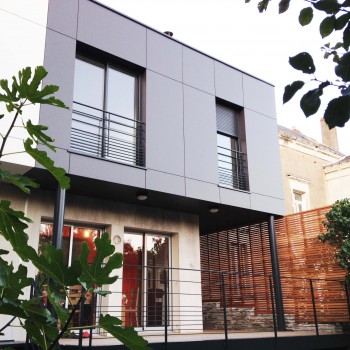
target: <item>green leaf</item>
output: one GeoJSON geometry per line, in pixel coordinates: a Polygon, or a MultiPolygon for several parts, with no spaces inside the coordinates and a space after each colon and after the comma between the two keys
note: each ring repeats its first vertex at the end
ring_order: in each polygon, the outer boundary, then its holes
{"type": "Polygon", "coordinates": [[[346,86],[348,87],[343,87],[341,90],[341,94],[344,96],[350,95],[350,86],[346,86]]]}
{"type": "Polygon", "coordinates": [[[325,121],[330,129],[336,126],[340,127],[344,127],[345,123],[349,120],[350,116],[350,95],[341,96],[330,101],[325,111],[324,117],[325,121]]]}
{"type": "MultiPolygon", "coordinates": [[[[24,213],[20,211],[16,211],[10,208],[10,202],[5,200],[0,200],[0,234],[8,241],[9,241],[15,251],[18,252],[23,246],[27,246],[28,236],[25,231],[28,227],[27,223],[31,222],[30,218],[25,217],[24,213]]],[[[24,260],[27,258],[21,255],[19,256],[24,260]]]]}
{"type": "Polygon", "coordinates": [[[65,300],[61,293],[57,292],[51,292],[49,291],[48,295],[47,295],[51,305],[53,306],[59,320],[60,320],[62,324],[66,323],[70,315],[68,310],[61,305],[64,305],[65,300]]]}
{"type": "Polygon", "coordinates": [[[281,0],[279,4],[279,14],[281,14],[287,11],[289,7],[290,3],[290,0],[281,0]]]}
{"type": "Polygon", "coordinates": [[[47,340],[49,339],[54,340],[58,334],[58,330],[57,327],[51,325],[38,323],[39,322],[33,322],[33,321],[29,319],[25,321],[24,328],[26,330],[29,337],[32,342],[40,347],[40,349],[48,349],[49,347],[50,341],[47,340]]]}
{"type": "Polygon", "coordinates": [[[17,174],[12,174],[6,171],[4,171],[0,170],[0,180],[8,182],[16,186],[26,193],[30,193],[30,188],[38,188],[39,186],[37,183],[25,176],[24,176],[17,174]]]}
{"type": "Polygon", "coordinates": [[[335,68],[335,74],[339,77],[345,82],[346,82],[350,81],[350,52],[347,52],[340,58],[336,67],[335,68]]]}
{"type": "Polygon", "coordinates": [[[35,68],[33,77],[30,83],[30,79],[32,74],[31,68],[27,67],[22,70],[18,73],[18,79],[15,77],[13,77],[13,87],[15,91],[18,91],[18,97],[22,99],[27,100],[34,104],[36,103],[43,104],[47,104],[63,108],[67,108],[63,102],[53,96],[48,96],[53,94],[58,91],[59,87],[54,85],[49,85],[45,86],[41,91],[39,87],[42,81],[46,76],[47,72],[43,66],[39,66],[35,68]]]}
{"type": "Polygon", "coordinates": [[[29,317],[24,311],[21,306],[10,304],[12,303],[7,303],[0,300],[0,315],[8,315],[21,318],[22,319],[26,319],[29,317]]]}
{"type": "Polygon", "coordinates": [[[52,151],[56,151],[55,147],[53,145],[49,144],[55,141],[50,137],[42,132],[48,130],[48,126],[38,125],[33,125],[30,119],[28,121],[25,127],[30,136],[36,143],[40,143],[46,146],[52,150],[52,151]]]}
{"type": "Polygon", "coordinates": [[[301,52],[303,53],[300,53],[295,56],[289,58],[289,62],[291,66],[295,69],[300,70],[304,73],[310,74],[315,72],[316,69],[311,55],[310,54],[306,52],[301,52]]]}
{"type": "Polygon", "coordinates": [[[346,13],[346,14],[339,16],[336,20],[336,24],[335,22],[334,28],[335,30],[339,30],[343,29],[348,22],[349,22],[350,18],[350,13],[346,13]]]}
{"type": "Polygon", "coordinates": [[[117,318],[109,315],[109,314],[105,315],[105,316],[101,314],[99,320],[99,326],[111,334],[125,345],[132,350],[148,350],[152,349],[148,347],[148,342],[140,336],[139,336],[135,330],[131,327],[121,328],[122,321],[117,318]]]}
{"type": "Polygon", "coordinates": [[[48,157],[46,151],[40,151],[36,148],[32,148],[33,140],[28,138],[24,143],[24,147],[27,153],[31,156],[46,169],[54,176],[59,183],[62,188],[68,189],[70,185],[70,180],[66,173],[64,169],[55,166],[53,161],[48,157]]]}
{"type": "Polygon", "coordinates": [[[269,0],[263,0],[259,2],[258,5],[258,9],[260,13],[263,13],[261,12],[266,11],[269,3],[269,0]]]}
{"type": "Polygon", "coordinates": [[[300,106],[304,113],[307,118],[311,115],[315,114],[318,110],[320,106],[321,103],[320,96],[322,93],[319,88],[308,91],[301,99],[300,102],[300,106]]]}
{"type": "Polygon", "coordinates": [[[349,49],[350,45],[350,23],[348,23],[348,24],[344,30],[343,33],[343,46],[346,51],[349,49]]]}
{"type": "Polygon", "coordinates": [[[303,87],[305,83],[302,81],[295,81],[291,84],[286,86],[285,89],[283,96],[283,103],[285,103],[289,101],[295,94],[295,93],[303,87]]]}
{"type": "Polygon", "coordinates": [[[324,38],[328,36],[333,32],[336,21],[335,17],[334,15],[326,17],[321,23],[320,26],[320,33],[323,39],[324,38]]]}
{"type": "Polygon", "coordinates": [[[69,286],[73,285],[78,284],[78,277],[81,274],[82,268],[79,261],[73,261],[70,267],[67,267],[64,258],[62,249],[57,249],[50,244],[44,244],[44,251],[42,255],[38,256],[35,250],[31,250],[27,247],[25,252],[21,253],[27,256],[38,269],[46,275],[51,278],[61,286],[69,286]]]}
{"type": "Polygon", "coordinates": [[[115,247],[111,243],[111,241],[107,232],[103,233],[101,238],[95,238],[96,255],[92,263],[88,259],[90,251],[86,242],[82,243],[82,252],[78,259],[79,259],[83,269],[83,273],[79,279],[85,285],[87,290],[92,289],[96,286],[100,286],[113,283],[117,280],[118,276],[110,276],[111,273],[122,266],[122,254],[118,253],[114,253],[115,247]],[[104,262],[108,256],[108,262],[104,262]]]}
{"type": "Polygon", "coordinates": [[[327,14],[331,14],[336,13],[340,10],[341,5],[339,4],[337,0],[320,0],[311,4],[318,10],[326,12],[327,14]]]}
{"type": "Polygon", "coordinates": [[[49,312],[47,308],[44,308],[40,306],[41,298],[39,297],[37,298],[33,298],[29,300],[24,300],[21,305],[21,308],[29,315],[31,320],[40,323],[47,323],[53,320],[53,319],[50,312],[49,312]]]}
{"type": "Polygon", "coordinates": [[[19,296],[24,294],[23,291],[24,288],[30,286],[33,280],[32,278],[27,278],[27,268],[21,264],[19,266],[17,271],[15,273],[13,265],[4,260],[0,256],[0,295],[10,301],[14,303],[18,301],[19,296]]]}
{"type": "Polygon", "coordinates": [[[308,7],[303,9],[302,9],[299,16],[299,23],[303,26],[310,24],[313,18],[313,11],[312,7],[308,7]]]}

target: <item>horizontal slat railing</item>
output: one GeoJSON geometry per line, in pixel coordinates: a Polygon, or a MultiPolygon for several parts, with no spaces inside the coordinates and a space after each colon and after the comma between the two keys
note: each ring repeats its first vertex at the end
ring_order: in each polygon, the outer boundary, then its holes
{"type": "Polygon", "coordinates": [[[96,157],[129,164],[133,165],[144,166],[144,123],[140,121],[112,113],[80,103],[74,101],[73,108],[70,149],[75,152],[81,153],[96,157]]]}

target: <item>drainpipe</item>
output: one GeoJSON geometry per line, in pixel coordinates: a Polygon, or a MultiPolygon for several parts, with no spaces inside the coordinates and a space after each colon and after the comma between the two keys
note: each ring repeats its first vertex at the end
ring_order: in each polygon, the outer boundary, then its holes
{"type": "Polygon", "coordinates": [[[64,219],[65,201],[66,190],[61,188],[58,184],[58,186],[56,192],[56,198],[54,211],[53,232],[53,237],[52,242],[53,246],[57,248],[61,248],[62,246],[62,235],[64,223],[64,219]]]}
{"type": "Polygon", "coordinates": [[[276,303],[277,325],[279,331],[285,331],[286,327],[285,326],[284,310],[283,305],[282,293],[279,266],[276,241],[274,220],[274,216],[270,214],[268,221],[268,227],[270,246],[271,257],[273,277],[274,287],[274,291],[276,303]]]}

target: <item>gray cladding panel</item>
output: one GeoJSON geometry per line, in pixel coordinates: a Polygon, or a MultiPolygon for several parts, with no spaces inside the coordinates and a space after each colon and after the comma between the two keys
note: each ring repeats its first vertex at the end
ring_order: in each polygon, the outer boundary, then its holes
{"type": "Polygon", "coordinates": [[[183,114],[183,93],[181,84],[173,80],[147,70],[146,85],[146,164],[148,168],[177,175],[184,176],[184,169],[183,114]]]}
{"type": "Polygon", "coordinates": [[[151,30],[147,30],[147,68],[161,74],[181,82],[182,80],[182,45],[162,35],[151,30]]]}
{"type": "Polygon", "coordinates": [[[165,193],[169,193],[182,196],[185,196],[185,181],[184,177],[151,170],[147,170],[146,175],[146,189],[160,191],[165,193]]]}
{"type": "Polygon", "coordinates": [[[238,105],[243,107],[243,73],[238,71],[233,68],[216,61],[215,62],[215,88],[216,96],[222,99],[238,105]]]}
{"type": "Polygon", "coordinates": [[[120,15],[98,5],[86,0],[80,0],[79,5],[78,30],[77,36],[78,40],[112,54],[116,56],[144,67],[146,66],[146,28],[132,21],[127,19],[120,15]]]}
{"type": "Polygon", "coordinates": [[[251,209],[263,212],[267,212],[276,215],[285,215],[285,210],[284,201],[283,199],[264,196],[252,193],[251,196],[251,209]]]}
{"type": "Polygon", "coordinates": [[[217,144],[216,116],[215,103],[215,97],[203,92],[184,85],[184,113],[185,147],[185,173],[186,177],[213,183],[218,185],[218,167],[217,144]]]}
{"type": "Polygon", "coordinates": [[[71,174],[99,180],[122,184],[141,188],[145,188],[145,170],[134,167],[108,161],[71,153],[70,158],[70,164],[69,173],[71,174]]]}
{"type": "Polygon", "coordinates": [[[52,29],[58,32],[73,38],[76,38],[77,25],[78,5],[79,0],[49,0],[48,24],[48,28],[52,29]]]}
{"type": "Polygon", "coordinates": [[[187,47],[183,47],[183,82],[186,84],[211,94],[215,94],[214,83],[214,61],[210,58],[187,47]]]}
{"type": "Polygon", "coordinates": [[[217,185],[200,181],[195,180],[186,178],[186,196],[189,197],[218,203],[220,202],[219,189],[217,185]]]}
{"type": "Polygon", "coordinates": [[[250,193],[247,193],[234,190],[221,187],[219,188],[220,192],[220,201],[222,204],[245,208],[249,209],[251,205],[250,200],[250,193]]]}
{"type": "Polygon", "coordinates": [[[247,146],[249,177],[250,191],[254,193],[283,199],[283,191],[280,158],[278,143],[278,133],[276,120],[254,112],[249,110],[245,111],[246,132],[247,146]]]}
{"type": "Polygon", "coordinates": [[[273,118],[276,118],[275,95],[274,92],[274,87],[253,77],[244,74],[243,79],[244,101],[244,107],[273,118]]]}
{"type": "MultiPolygon", "coordinates": [[[[51,30],[47,30],[46,45],[44,63],[45,67],[49,73],[45,79],[43,84],[54,84],[60,87],[55,96],[63,101],[67,106],[71,108],[72,104],[74,76],[75,49],[76,45],[75,40],[51,30]]],[[[40,111],[40,123],[49,127],[48,134],[55,139],[55,145],[60,148],[69,149],[71,122],[71,117],[72,113],[70,109],[66,109],[44,105],[42,105],[40,111]]]]}

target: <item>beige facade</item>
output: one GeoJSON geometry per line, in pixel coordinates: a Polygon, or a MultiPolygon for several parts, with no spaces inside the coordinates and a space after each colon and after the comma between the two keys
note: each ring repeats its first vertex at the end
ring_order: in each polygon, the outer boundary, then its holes
{"type": "Polygon", "coordinates": [[[331,142],[332,148],[309,137],[296,130],[291,130],[285,127],[279,126],[279,141],[281,158],[283,182],[285,198],[285,206],[286,214],[298,212],[321,207],[334,203],[336,200],[350,196],[350,160],[337,150],[336,135],[334,129],[329,136],[325,128],[322,130],[326,137],[323,138],[324,142],[331,142]]]}
{"type": "Polygon", "coordinates": [[[330,203],[333,203],[337,200],[345,198],[350,198],[350,156],[347,156],[338,161],[339,162],[329,164],[324,167],[325,180],[326,182],[328,192],[327,193],[330,203]]]}
{"type": "MultiPolygon", "coordinates": [[[[123,253],[124,234],[128,232],[143,233],[150,233],[158,235],[167,235],[170,239],[170,250],[169,254],[171,265],[175,267],[172,278],[178,281],[200,280],[200,274],[193,270],[200,270],[199,225],[198,216],[189,214],[159,209],[142,207],[129,204],[73,195],[68,195],[66,200],[65,217],[65,224],[78,225],[85,227],[98,228],[109,233],[117,252],[123,253]]],[[[28,196],[9,185],[1,184],[0,200],[10,198],[14,209],[23,211],[32,221],[27,231],[30,246],[39,247],[39,235],[41,222],[53,222],[55,196],[54,192],[40,190],[28,196]]],[[[184,283],[178,282],[174,287],[173,292],[175,296],[173,302],[177,305],[185,305],[184,309],[179,308],[177,315],[177,331],[186,330],[186,316],[189,312],[190,305],[199,316],[202,305],[199,296],[201,292],[201,283],[191,284],[191,296],[185,293],[188,286],[184,283]]],[[[122,303],[121,292],[122,286],[123,270],[119,269],[118,274],[120,278],[115,284],[108,286],[111,293],[100,301],[104,311],[121,318],[122,303]]],[[[6,336],[10,338],[21,339],[16,328],[8,328],[6,336]]],[[[16,265],[23,262],[15,255],[7,257],[16,265]]],[[[29,273],[32,277],[37,273],[31,264],[29,273]]],[[[2,248],[11,250],[7,243],[1,240],[2,248]]],[[[200,316],[196,322],[198,330],[202,329],[200,316]]],[[[193,314],[190,327],[193,331],[193,314]]]]}

